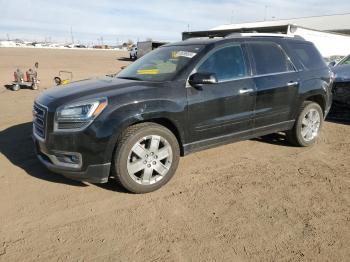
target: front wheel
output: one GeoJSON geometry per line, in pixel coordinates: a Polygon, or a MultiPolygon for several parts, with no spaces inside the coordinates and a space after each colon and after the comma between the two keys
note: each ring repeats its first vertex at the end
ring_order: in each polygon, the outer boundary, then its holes
{"type": "Polygon", "coordinates": [[[153,123],[142,123],[130,127],[123,133],[119,141],[115,152],[112,170],[112,174],[121,185],[129,191],[136,193],[145,193],[153,191],[165,185],[172,177],[175,173],[179,162],[180,153],[178,141],[172,132],[163,126],[153,123]]]}
{"type": "Polygon", "coordinates": [[[17,82],[16,84],[13,84],[12,89],[14,91],[16,91],[20,90],[20,86],[17,82]]]}
{"type": "Polygon", "coordinates": [[[303,105],[294,125],[293,129],[287,131],[287,140],[292,144],[296,146],[306,147],[313,145],[316,141],[321,129],[323,122],[324,117],[323,116],[323,112],[319,104],[309,101],[305,101],[303,105]]]}

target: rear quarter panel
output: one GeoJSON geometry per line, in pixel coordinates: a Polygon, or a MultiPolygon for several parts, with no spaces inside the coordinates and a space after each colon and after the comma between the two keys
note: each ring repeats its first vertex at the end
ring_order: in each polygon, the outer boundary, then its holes
{"type": "Polygon", "coordinates": [[[332,86],[331,73],[328,67],[323,69],[313,70],[307,70],[299,72],[301,81],[300,86],[299,93],[300,91],[299,98],[299,102],[295,109],[294,113],[296,117],[303,102],[307,100],[311,97],[318,95],[322,96],[324,105],[323,104],[324,113],[328,113],[330,107],[332,102],[332,86]]]}

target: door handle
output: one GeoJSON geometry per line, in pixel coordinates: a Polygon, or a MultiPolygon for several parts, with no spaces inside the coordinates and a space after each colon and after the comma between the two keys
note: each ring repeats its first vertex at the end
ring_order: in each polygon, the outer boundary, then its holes
{"type": "Polygon", "coordinates": [[[250,88],[251,89],[243,88],[245,89],[240,89],[239,92],[241,94],[245,94],[249,93],[254,92],[254,89],[250,88]]]}
{"type": "Polygon", "coordinates": [[[291,81],[287,83],[287,86],[296,86],[300,83],[299,82],[295,81],[291,81]]]}

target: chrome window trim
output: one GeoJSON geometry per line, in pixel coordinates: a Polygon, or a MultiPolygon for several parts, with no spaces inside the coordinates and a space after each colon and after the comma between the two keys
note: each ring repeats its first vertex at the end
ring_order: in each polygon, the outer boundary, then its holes
{"type": "Polygon", "coordinates": [[[231,79],[230,80],[218,81],[218,83],[222,83],[235,81],[238,80],[251,79],[261,77],[269,76],[280,75],[289,73],[293,73],[297,71],[283,71],[285,72],[280,72],[265,74],[254,75],[243,77],[231,79]]]}
{"type": "MultiPolygon", "coordinates": [[[[246,77],[235,78],[227,80],[222,81],[218,81],[218,83],[224,83],[229,82],[242,80],[247,79],[251,79],[261,77],[272,76],[277,75],[281,75],[283,74],[294,73],[298,71],[283,71],[285,72],[280,72],[265,74],[261,74],[245,76],[246,77]]],[[[186,85],[186,88],[190,88],[191,86],[188,82],[189,78],[190,77],[188,77],[186,85]]],[[[194,74],[196,72],[192,72],[190,75],[194,74]]]]}
{"type": "MultiPolygon", "coordinates": [[[[229,82],[242,80],[247,79],[251,79],[261,77],[272,76],[276,75],[280,75],[290,73],[294,73],[298,71],[283,71],[285,72],[280,72],[265,74],[252,75],[244,77],[229,79],[230,80],[219,81],[216,83],[224,83],[229,82]]],[[[189,78],[190,77],[188,77],[186,85],[186,88],[190,88],[191,86],[188,82],[189,78]]],[[[194,74],[196,72],[192,72],[190,75],[194,74]]]]}

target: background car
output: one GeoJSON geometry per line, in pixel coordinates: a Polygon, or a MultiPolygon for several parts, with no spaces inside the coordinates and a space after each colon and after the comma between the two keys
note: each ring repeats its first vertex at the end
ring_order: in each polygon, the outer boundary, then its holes
{"type": "Polygon", "coordinates": [[[332,59],[330,63],[329,62],[329,66],[333,67],[339,65],[346,64],[350,64],[350,55],[348,55],[348,56],[337,59],[332,59]]]}
{"type": "Polygon", "coordinates": [[[333,90],[333,101],[336,103],[343,105],[350,106],[350,55],[343,59],[333,67],[332,68],[333,73],[334,71],[335,76],[335,80],[333,90]]]}

